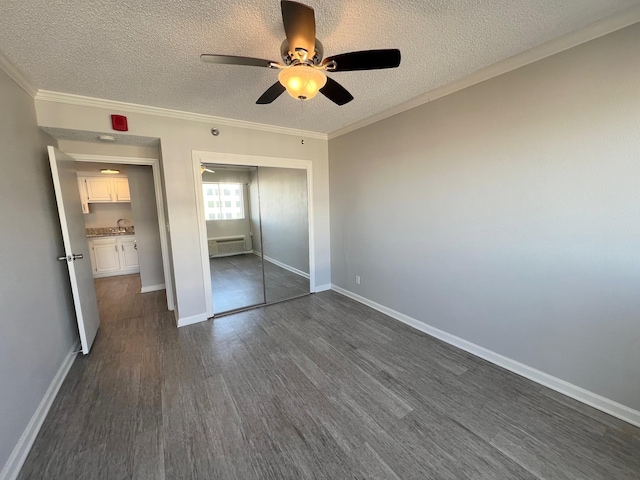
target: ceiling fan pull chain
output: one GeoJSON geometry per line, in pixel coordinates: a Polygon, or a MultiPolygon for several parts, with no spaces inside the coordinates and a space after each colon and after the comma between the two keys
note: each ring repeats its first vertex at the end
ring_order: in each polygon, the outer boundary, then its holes
{"type": "Polygon", "coordinates": [[[304,119],[304,99],[300,99],[301,106],[301,110],[300,127],[301,144],[304,145],[303,131],[302,128],[303,123],[304,119]]]}

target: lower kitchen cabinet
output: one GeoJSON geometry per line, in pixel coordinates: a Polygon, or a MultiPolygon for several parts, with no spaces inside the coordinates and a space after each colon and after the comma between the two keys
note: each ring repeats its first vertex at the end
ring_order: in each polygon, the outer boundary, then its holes
{"type": "Polygon", "coordinates": [[[89,239],[89,247],[94,278],[130,274],[139,272],[139,268],[136,239],[135,236],[127,235],[125,236],[116,236],[100,237],[89,239]]]}
{"type": "Polygon", "coordinates": [[[124,237],[118,237],[120,249],[119,253],[120,257],[120,265],[123,270],[135,269],[139,272],[139,266],[137,248],[136,238],[131,236],[124,237]]]}

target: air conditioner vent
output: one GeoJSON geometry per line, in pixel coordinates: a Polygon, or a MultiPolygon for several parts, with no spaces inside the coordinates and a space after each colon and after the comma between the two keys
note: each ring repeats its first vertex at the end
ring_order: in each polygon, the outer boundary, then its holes
{"type": "Polygon", "coordinates": [[[208,240],[209,257],[216,257],[234,255],[245,253],[249,250],[246,244],[246,240],[244,235],[239,236],[210,238],[208,240]]]}

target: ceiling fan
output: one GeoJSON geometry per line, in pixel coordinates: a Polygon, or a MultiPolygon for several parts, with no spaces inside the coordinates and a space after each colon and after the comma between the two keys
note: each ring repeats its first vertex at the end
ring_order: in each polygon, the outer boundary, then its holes
{"type": "Polygon", "coordinates": [[[258,58],[238,56],[210,54],[201,54],[201,61],[209,63],[264,67],[280,70],[277,81],[257,100],[256,104],[270,104],[286,90],[293,98],[304,100],[311,99],[319,92],[338,105],[343,105],[353,100],[353,96],[339,83],[327,76],[324,72],[337,72],[394,68],[399,66],[402,57],[398,49],[367,50],[340,54],[323,59],[323,46],[316,36],[316,29],[314,11],[312,7],[293,1],[281,0],[281,10],[286,37],[280,48],[282,63],[258,58]]]}

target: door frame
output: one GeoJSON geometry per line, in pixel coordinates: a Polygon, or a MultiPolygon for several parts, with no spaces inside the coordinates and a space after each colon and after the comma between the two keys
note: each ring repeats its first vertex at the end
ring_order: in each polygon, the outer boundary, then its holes
{"type": "Polygon", "coordinates": [[[167,304],[168,310],[175,311],[175,301],[173,291],[173,286],[170,267],[170,258],[168,246],[167,223],[165,215],[165,210],[160,169],[160,160],[156,158],[122,157],[121,156],[99,155],[66,153],[76,161],[96,163],[106,163],[126,165],[132,165],[151,166],[153,175],[155,196],[156,201],[160,240],[161,247],[167,304]]]}
{"type": "Polygon", "coordinates": [[[201,193],[202,177],[200,169],[201,164],[215,164],[264,167],[289,168],[306,170],[307,177],[309,258],[309,268],[310,292],[314,293],[316,289],[315,271],[316,271],[314,223],[313,170],[312,161],[306,160],[250,155],[202,151],[192,150],[194,187],[196,192],[196,204],[202,261],[202,271],[204,284],[205,302],[208,317],[210,318],[214,316],[210,269],[209,265],[208,244],[203,195],[201,193]]]}

